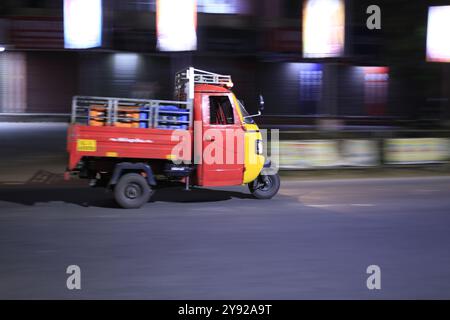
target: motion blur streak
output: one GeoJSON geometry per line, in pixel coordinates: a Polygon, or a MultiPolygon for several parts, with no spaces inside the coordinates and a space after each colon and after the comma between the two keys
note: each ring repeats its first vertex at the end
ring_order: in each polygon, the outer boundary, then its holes
{"type": "Polygon", "coordinates": [[[101,46],[102,42],[102,0],[64,0],[64,32],[65,48],[74,49],[83,49],[101,46]]]}
{"type": "Polygon", "coordinates": [[[8,52],[0,54],[0,112],[11,113],[24,112],[26,109],[27,100],[26,91],[26,59],[25,54],[18,52],[8,52]]]}
{"type": "Polygon", "coordinates": [[[450,29],[450,6],[434,6],[429,8],[428,15],[427,44],[427,61],[444,62],[450,62],[450,42],[448,39],[448,32],[450,29]]]}
{"type": "Polygon", "coordinates": [[[196,0],[158,0],[157,5],[157,31],[158,39],[157,46],[160,51],[187,51],[196,50],[197,46],[196,23],[197,15],[196,4],[196,0]]]}
{"type": "Polygon", "coordinates": [[[308,0],[305,5],[303,13],[303,56],[309,58],[332,57],[342,56],[344,48],[345,26],[345,10],[344,1],[340,0],[308,0]]]}
{"type": "Polygon", "coordinates": [[[0,298],[277,299],[317,298],[354,299],[450,299],[450,1],[431,0],[0,0],[0,298]],[[206,166],[175,166],[169,161],[178,159],[169,136],[177,129],[192,138],[191,122],[201,122],[205,143],[187,143],[192,155],[205,153],[197,148],[219,145],[217,137],[205,133],[210,129],[245,131],[245,137],[220,152],[209,148],[211,158],[230,159],[236,149],[252,151],[231,170],[217,166],[208,184],[201,185],[206,166]],[[277,180],[262,178],[259,184],[245,185],[261,167],[249,165],[261,152],[280,171],[280,190],[270,201],[256,199],[255,187],[268,188],[278,185],[277,180]],[[143,194],[139,209],[120,209],[120,188],[111,188],[111,182],[128,181],[128,198],[143,194]],[[82,291],[66,290],[67,265],[79,265],[82,270],[82,291]],[[383,290],[368,290],[366,269],[371,265],[381,266],[383,290]],[[209,78],[194,72],[189,79],[178,72],[191,67],[211,72],[209,78]],[[72,118],[78,123],[77,131],[68,128],[72,118]],[[157,175],[154,186],[149,168],[157,175]],[[221,87],[234,83],[231,92],[221,87]],[[193,94],[194,101],[180,101],[193,94]],[[229,184],[213,185],[221,179],[229,184]]]}

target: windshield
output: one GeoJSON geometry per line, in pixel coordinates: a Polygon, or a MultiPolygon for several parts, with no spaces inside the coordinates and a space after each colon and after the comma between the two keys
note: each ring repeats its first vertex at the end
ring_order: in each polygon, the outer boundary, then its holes
{"type": "Polygon", "coordinates": [[[249,124],[253,124],[255,123],[253,119],[250,117],[249,117],[250,115],[246,109],[245,108],[243,104],[243,102],[238,99],[237,99],[241,113],[243,117],[244,123],[249,124]]]}

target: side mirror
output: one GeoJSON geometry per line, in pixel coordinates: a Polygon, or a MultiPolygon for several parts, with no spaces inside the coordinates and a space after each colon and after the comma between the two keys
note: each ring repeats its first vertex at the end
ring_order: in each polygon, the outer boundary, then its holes
{"type": "MultiPolygon", "coordinates": [[[[244,120],[246,118],[251,118],[255,117],[260,116],[262,112],[264,109],[264,100],[262,96],[263,95],[259,95],[259,102],[258,113],[256,114],[244,116],[244,120]]],[[[243,103],[242,104],[243,106],[243,103]]]]}
{"type": "Polygon", "coordinates": [[[259,112],[261,113],[264,109],[264,102],[265,104],[263,96],[260,93],[259,98],[259,112]]]}

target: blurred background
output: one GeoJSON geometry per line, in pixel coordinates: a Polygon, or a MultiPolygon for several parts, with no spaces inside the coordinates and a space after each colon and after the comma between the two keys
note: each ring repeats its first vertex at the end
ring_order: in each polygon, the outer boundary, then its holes
{"type": "Polygon", "coordinates": [[[10,0],[0,0],[0,298],[295,299],[303,298],[360,299],[385,298],[436,299],[450,298],[450,64],[450,1],[398,0],[10,0]],[[187,193],[178,188],[159,190],[148,204],[139,210],[121,210],[103,189],[87,188],[87,181],[62,180],[67,164],[66,139],[73,95],[173,99],[174,73],[188,66],[233,76],[233,90],[252,114],[257,111],[259,93],[265,97],[265,113],[254,120],[264,129],[279,129],[280,150],[272,150],[273,159],[279,151],[282,181],[279,194],[270,201],[256,201],[243,186],[205,189],[196,187],[187,193]],[[73,264],[81,265],[83,277],[81,291],[66,290],[66,267],[73,264]],[[366,289],[366,267],[375,264],[382,268],[383,291],[366,289]]]}

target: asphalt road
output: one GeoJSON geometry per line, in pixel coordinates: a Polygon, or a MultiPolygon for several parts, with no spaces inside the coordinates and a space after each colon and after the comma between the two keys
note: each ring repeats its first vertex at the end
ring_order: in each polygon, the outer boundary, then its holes
{"type": "Polygon", "coordinates": [[[0,298],[120,298],[169,299],[368,299],[390,298],[411,299],[450,298],[450,177],[428,178],[331,180],[315,181],[283,180],[279,196],[267,201],[251,199],[244,188],[183,191],[179,189],[158,190],[152,202],[137,210],[118,209],[110,194],[75,183],[63,184],[56,181],[0,185],[0,298]],[[66,285],[66,267],[77,264],[81,269],[81,290],[67,290],[66,285]],[[368,290],[366,286],[366,267],[377,264],[381,269],[381,290],[368,290]]]}
{"type": "MultiPolygon", "coordinates": [[[[172,189],[158,191],[152,201],[140,210],[124,210],[117,207],[109,194],[100,189],[91,189],[81,182],[62,183],[61,176],[66,164],[65,144],[66,124],[21,123],[0,123],[0,298],[65,298],[222,299],[307,299],[450,298],[450,177],[378,179],[329,180],[331,175],[315,172],[296,179],[282,177],[282,187],[278,196],[268,201],[253,200],[243,188],[182,190],[172,189]],[[366,267],[377,264],[381,269],[381,290],[368,290],[366,286],[366,267]],[[81,290],[67,290],[68,265],[78,265],[81,269],[81,290]]],[[[396,175],[394,169],[383,176],[396,175]]],[[[420,173],[439,175],[439,171],[420,173]]],[[[367,176],[379,175],[376,171],[367,176]]]]}

